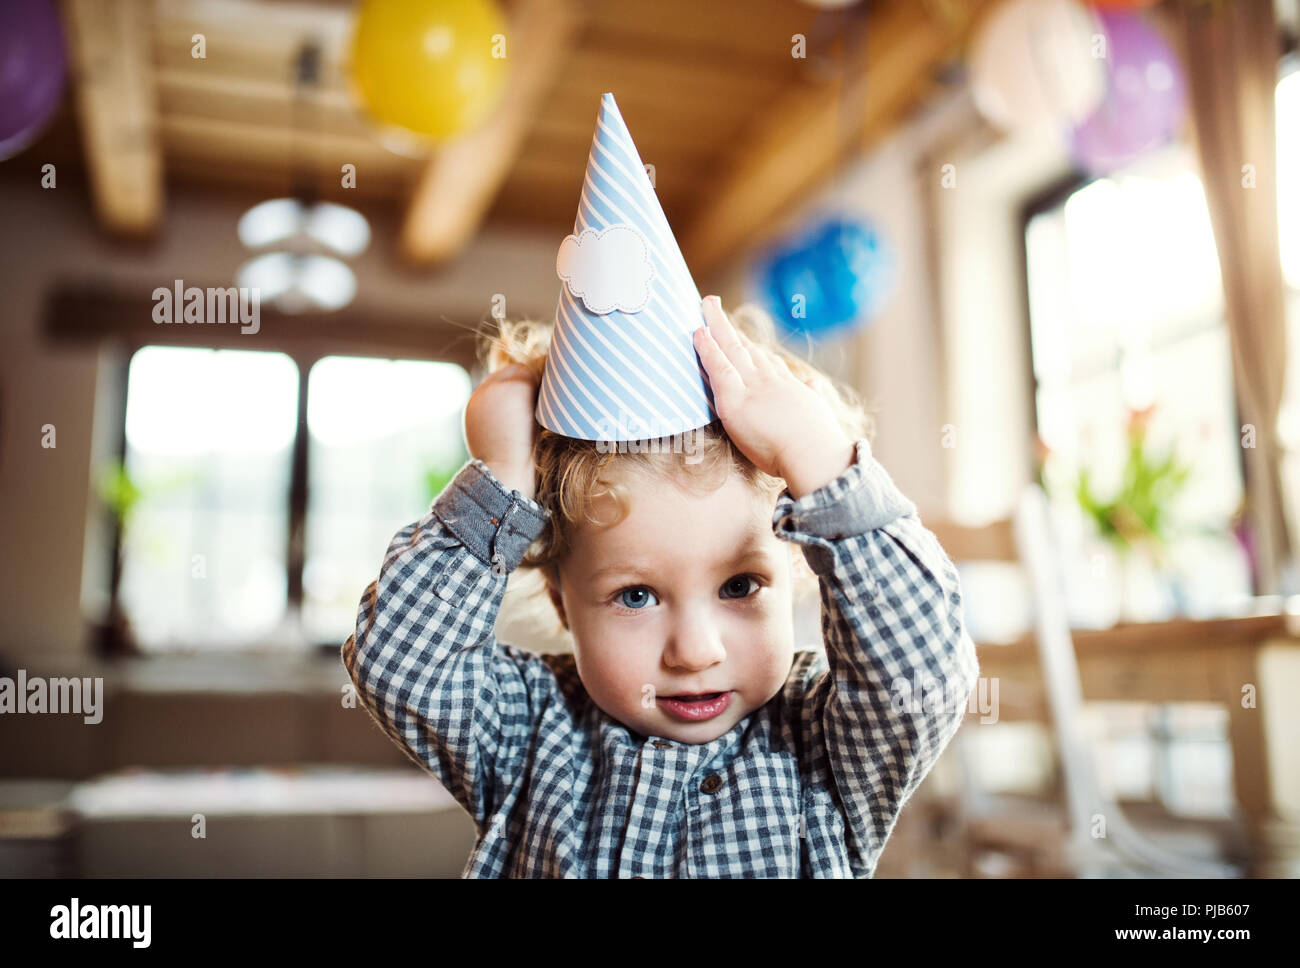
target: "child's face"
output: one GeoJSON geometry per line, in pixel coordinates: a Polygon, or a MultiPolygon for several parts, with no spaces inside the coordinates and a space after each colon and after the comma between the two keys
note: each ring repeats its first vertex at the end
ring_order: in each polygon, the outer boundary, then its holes
{"type": "MultiPolygon", "coordinates": [[[[559,566],[561,588],[550,592],[562,620],[574,637],[577,668],[587,692],[603,711],[637,732],[695,745],[715,739],[774,696],[785,681],[793,659],[793,614],[790,545],[775,538],[772,527],[773,504],[732,473],[724,485],[707,495],[690,494],[673,485],[629,478],[628,516],[613,526],[584,525],[571,537],[570,552],[559,566]],[[663,697],[725,691],[730,703],[712,718],[690,720],[663,697]]],[[[593,508],[598,521],[613,521],[617,515],[612,500],[605,498],[593,508]]]]}

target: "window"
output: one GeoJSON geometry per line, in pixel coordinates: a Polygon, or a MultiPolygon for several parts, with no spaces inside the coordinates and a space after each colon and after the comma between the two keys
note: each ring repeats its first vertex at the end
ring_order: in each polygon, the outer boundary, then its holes
{"type": "Polygon", "coordinates": [[[469,374],[455,364],[327,356],[312,367],[308,384],[309,490],[303,582],[303,624],[312,640],[341,642],[354,630],[360,593],[377,574],[379,564],[394,534],[424,511],[465,458],[460,430],[461,411],[471,391],[469,374]]]}
{"type": "MultiPolygon", "coordinates": [[[[1284,276],[1287,285],[1286,298],[1288,361],[1288,381],[1279,424],[1279,434],[1289,453],[1283,460],[1281,474],[1283,491],[1292,496],[1300,494],[1300,57],[1293,57],[1289,64],[1290,69],[1277,86],[1276,99],[1279,214],[1279,237],[1284,276]]],[[[1292,514],[1300,513],[1300,509],[1292,506],[1292,514]]]]}
{"type": "Polygon", "coordinates": [[[1291,296],[1300,295],[1300,58],[1290,65],[1291,69],[1278,84],[1275,97],[1278,168],[1279,235],[1284,276],[1291,296]]]}
{"type": "MultiPolygon", "coordinates": [[[[1176,144],[1121,173],[1076,187],[1030,216],[1025,231],[1031,346],[1038,434],[1054,458],[1046,471],[1049,490],[1076,515],[1080,514],[1069,497],[1075,473],[1087,465],[1103,495],[1118,487],[1126,455],[1127,413],[1154,407],[1147,438],[1157,450],[1171,449],[1192,466],[1192,477],[1174,509],[1180,523],[1207,530],[1200,538],[1180,543],[1176,558],[1187,580],[1207,584],[1214,594],[1249,594],[1246,573],[1227,528],[1243,497],[1242,463],[1229,341],[1215,243],[1202,187],[1186,147],[1176,144]]],[[[1212,604],[1198,601],[1192,608],[1210,610],[1212,604]]]]}
{"type": "Polygon", "coordinates": [[[1230,358],[1215,248],[1204,196],[1184,149],[1171,149],[1140,172],[1096,180],[1070,193],[1063,203],[1032,217],[1026,230],[1032,350],[1039,435],[1054,453],[1097,466],[1099,473],[1116,481],[1123,461],[1124,412],[1157,406],[1152,436],[1181,441],[1198,463],[1194,513],[1227,518],[1242,497],[1230,358]]]}
{"type": "MultiPolygon", "coordinates": [[[[1070,185],[1029,207],[1024,238],[1038,436],[1055,456],[1048,487],[1065,494],[1080,465],[1092,468],[1101,492],[1117,485],[1125,455],[1125,419],[1128,411],[1155,407],[1147,436],[1155,448],[1172,448],[1193,467],[1192,480],[1177,504],[1179,519],[1202,530],[1202,537],[1181,543],[1175,556],[1184,577],[1193,577],[1206,595],[1223,597],[1251,593],[1243,560],[1227,529],[1243,498],[1243,460],[1229,340],[1216,249],[1203,190],[1188,146],[1174,144],[1109,177],[1070,185]]],[[[1282,434],[1295,447],[1300,434],[1300,400],[1295,388],[1300,368],[1300,72],[1282,78],[1276,90],[1279,185],[1279,227],[1288,304],[1290,395],[1283,409],[1282,434]]],[[[1284,485],[1300,491],[1300,465],[1283,468],[1284,485]]]]}
{"type": "Polygon", "coordinates": [[[459,418],[472,385],[468,374],[457,364],[330,356],[310,363],[280,353],[147,346],[134,354],[127,375],[124,467],[137,496],[121,533],[122,568],[119,596],[137,646],[146,652],[294,644],[293,626],[299,626],[310,642],[338,647],[353,630],[360,594],[377,573],[389,540],[398,529],[418,518],[466,458],[459,418]],[[297,567],[289,538],[299,520],[304,524],[303,564],[297,567]],[[299,394],[307,371],[305,421],[299,394]]]}
{"type": "Polygon", "coordinates": [[[292,448],[296,418],[298,374],[291,360],[282,354],[182,348],[147,347],[137,352],[130,363],[126,417],[126,471],[141,495],[123,535],[122,602],[141,648],[165,648],[182,641],[202,645],[244,640],[269,631],[284,612],[286,601],[285,547],[292,448]]]}

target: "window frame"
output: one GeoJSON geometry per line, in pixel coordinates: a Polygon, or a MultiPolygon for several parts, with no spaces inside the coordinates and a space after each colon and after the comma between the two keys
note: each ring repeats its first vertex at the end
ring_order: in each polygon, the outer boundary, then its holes
{"type": "MultiPolygon", "coordinates": [[[[1019,274],[1020,278],[1019,297],[1021,304],[1021,329],[1026,351],[1024,355],[1026,370],[1025,377],[1029,393],[1031,426],[1037,436],[1040,432],[1038,405],[1040,384],[1034,365],[1033,323],[1031,317],[1030,284],[1028,273],[1028,226],[1036,216],[1059,209],[1074,193],[1102,179],[1078,169],[1073,169],[1039,191],[1027,197],[1017,211],[1019,274]]],[[[1176,337],[1152,343],[1150,349],[1154,352],[1164,350],[1181,340],[1202,334],[1206,328],[1181,331],[1176,337]]],[[[1235,426],[1240,426],[1242,410],[1235,370],[1232,374],[1232,418],[1235,426]]],[[[1248,470],[1244,449],[1236,448],[1237,468],[1244,488],[1248,479],[1248,470]]],[[[1121,360],[1115,356],[1106,370],[1098,369],[1089,370],[1084,376],[1096,376],[1103,372],[1119,371],[1121,360]]],[[[1226,326],[1227,320],[1221,317],[1219,322],[1226,326]]],[[[1252,592],[1258,595],[1259,589],[1252,586],[1252,592]]]]}
{"type": "MultiPolygon", "coordinates": [[[[460,366],[469,374],[472,386],[477,386],[481,373],[481,366],[467,367],[464,361],[428,353],[414,353],[394,347],[379,352],[373,347],[345,347],[325,345],[311,347],[257,346],[254,351],[283,353],[291,359],[298,372],[297,416],[291,457],[286,542],[286,599],[284,617],[292,619],[298,628],[303,607],[306,528],[310,497],[310,437],[308,421],[309,380],[313,366],[322,359],[339,356],[355,356],[396,361],[405,360],[450,363],[460,366]]],[[[126,418],[131,360],[140,350],[154,346],[179,346],[195,349],[240,349],[240,344],[189,340],[181,342],[132,340],[120,344],[121,353],[112,369],[122,391],[117,393],[112,422],[116,458],[124,465],[127,457],[126,418]]],[[[109,575],[111,594],[120,608],[121,552],[123,533],[121,520],[113,515],[109,551],[112,557],[109,575]]],[[[296,644],[306,653],[337,651],[342,643],[312,641],[305,638],[296,644]]],[[[95,640],[95,649],[101,658],[116,654],[115,645],[102,635],[95,640]]],[[[233,647],[231,651],[244,652],[257,648],[250,645],[233,647]]]]}

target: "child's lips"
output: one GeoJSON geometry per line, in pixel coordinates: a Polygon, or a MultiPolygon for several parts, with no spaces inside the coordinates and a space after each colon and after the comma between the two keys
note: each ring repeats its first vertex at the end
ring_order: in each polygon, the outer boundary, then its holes
{"type": "Polygon", "coordinates": [[[729,706],[731,693],[728,691],[680,696],[667,696],[659,697],[658,701],[667,712],[683,720],[695,722],[711,719],[721,714],[729,706]]]}

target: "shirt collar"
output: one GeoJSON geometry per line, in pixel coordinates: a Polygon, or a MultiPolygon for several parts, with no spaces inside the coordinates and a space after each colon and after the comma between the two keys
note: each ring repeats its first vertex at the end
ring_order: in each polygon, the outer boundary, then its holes
{"type": "Polygon", "coordinates": [[[736,723],[727,733],[706,743],[690,744],[664,737],[643,734],[629,728],[611,717],[593,703],[591,707],[596,720],[602,751],[607,754],[622,752],[648,750],[667,753],[676,749],[678,758],[693,765],[705,764],[738,748],[744,736],[754,722],[755,712],[751,713],[736,723]]]}

